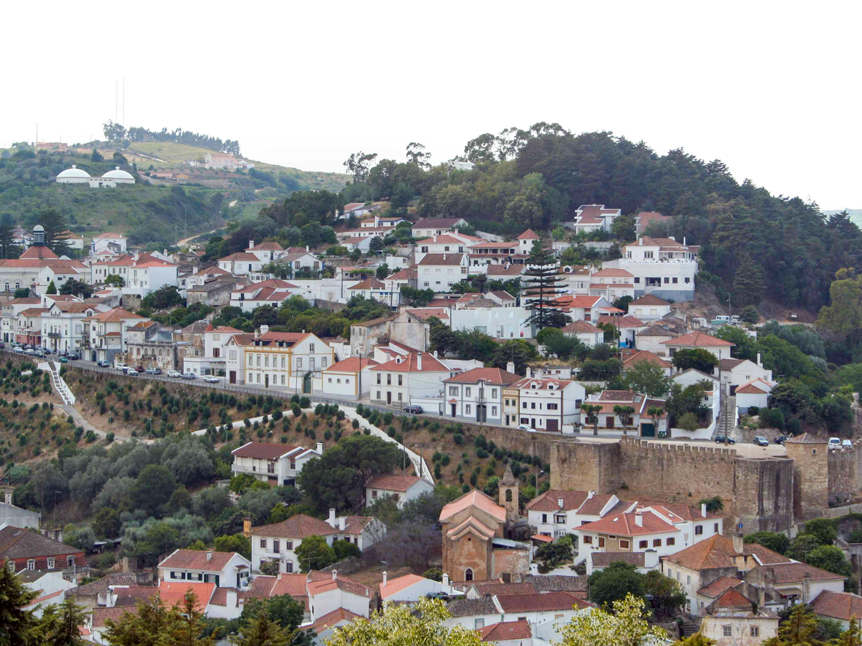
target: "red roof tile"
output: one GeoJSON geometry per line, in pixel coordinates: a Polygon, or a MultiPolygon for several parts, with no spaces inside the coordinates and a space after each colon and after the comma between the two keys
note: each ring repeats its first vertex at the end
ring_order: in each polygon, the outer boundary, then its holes
{"type": "Polygon", "coordinates": [[[296,445],[250,442],[232,451],[232,455],[256,459],[275,460],[285,455],[298,448],[303,448],[296,445]]]}
{"type": "Polygon", "coordinates": [[[706,334],[698,331],[677,337],[668,341],[663,342],[664,345],[675,347],[735,347],[735,344],[706,334]]]}
{"type": "Polygon", "coordinates": [[[250,532],[254,535],[301,539],[311,535],[317,535],[322,536],[334,534],[339,532],[323,521],[304,514],[298,514],[280,523],[254,527],[250,532]]]}
{"type": "Polygon", "coordinates": [[[379,474],[367,482],[365,488],[379,489],[389,491],[406,492],[414,485],[422,479],[420,477],[407,475],[385,474],[379,474]]]}
{"type": "Polygon", "coordinates": [[[228,563],[237,554],[233,552],[217,552],[198,550],[178,549],[160,563],[157,567],[164,568],[191,569],[205,571],[221,571],[228,563]]]}
{"type": "Polygon", "coordinates": [[[445,383],[451,383],[474,384],[482,381],[488,384],[495,385],[508,385],[516,382],[522,379],[519,375],[513,374],[499,368],[475,368],[444,380],[445,383]]]}
{"type": "Polygon", "coordinates": [[[529,622],[525,621],[517,621],[513,622],[502,622],[487,626],[479,630],[481,640],[484,642],[494,642],[512,640],[522,640],[531,639],[532,635],[532,631],[529,622]]]}

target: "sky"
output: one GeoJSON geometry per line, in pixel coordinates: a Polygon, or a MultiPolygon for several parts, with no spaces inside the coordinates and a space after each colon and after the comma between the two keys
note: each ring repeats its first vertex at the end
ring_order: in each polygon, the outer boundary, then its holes
{"type": "Polygon", "coordinates": [[[0,98],[0,147],[19,140],[39,140],[76,143],[100,136],[103,122],[116,116],[127,126],[180,128],[240,141],[244,157],[309,170],[344,172],[343,162],[353,151],[376,152],[382,158],[402,160],[408,142],[421,142],[439,163],[462,153],[465,142],[481,134],[542,121],[557,122],[573,133],[606,130],[635,141],[643,140],[660,155],[677,147],[705,160],[722,159],[738,181],[749,179],[773,193],[815,201],[824,209],[862,208],[860,104],[862,69],[856,28],[862,15],[862,2],[587,2],[534,3],[478,2],[156,2],[116,5],[94,11],[75,3],[43,2],[5,5],[5,22],[20,26],[3,34],[7,55],[0,98]],[[125,76],[125,97],[115,109],[116,86],[125,76]]]}

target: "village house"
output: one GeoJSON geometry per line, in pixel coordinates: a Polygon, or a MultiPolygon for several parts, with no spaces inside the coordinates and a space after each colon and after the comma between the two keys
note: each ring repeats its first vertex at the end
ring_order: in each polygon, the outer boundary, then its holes
{"type": "Polygon", "coordinates": [[[650,226],[656,226],[664,229],[666,234],[674,219],[673,216],[667,216],[663,215],[659,212],[653,212],[641,211],[635,218],[635,232],[637,237],[644,235],[650,226]]]}
{"type": "Polygon", "coordinates": [[[654,550],[650,549],[644,552],[590,552],[585,560],[587,577],[591,575],[595,572],[604,570],[617,562],[622,562],[635,567],[636,571],[642,574],[646,574],[652,570],[660,571],[660,563],[658,553],[654,550]]]}
{"type": "Polygon", "coordinates": [[[372,277],[361,281],[347,288],[348,295],[348,299],[354,296],[360,296],[367,299],[381,302],[391,306],[397,305],[400,300],[400,291],[397,293],[389,290],[384,282],[372,277]]]}
{"type": "Polygon", "coordinates": [[[605,268],[615,268],[629,272],[633,279],[634,294],[636,298],[648,295],[652,295],[664,300],[674,302],[694,300],[695,279],[698,269],[697,250],[670,238],[651,238],[643,235],[634,243],[626,245],[623,250],[623,258],[603,263],[605,268]]]}
{"type": "MultiPolygon", "coordinates": [[[[378,214],[376,214],[371,218],[362,220],[360,223],[360,228],[390,228],[394,230],[397,226],[399,224],[403,222],[409,224],[409,221],[404,218],[395,216],[393,217],[382,217],[378,214]]],[[[369,207],[375,209],[378,207],[369,207]]]]}
{"type": "Polygon", "coordinates": [[[216,308],[225,306],[231,304],[231,295],[240,279],[231,275],[227,274],[210,279],[207,279],[204,283],[187,289],[187,297],[189,305],[199,303],[216,308]]]}
{"type": "Polygon", "coordinates": [[[613,316],[603,315],[598,318],[597,325],[611,326],[618,339],[620,346],[631,348],[636,345],[637,333],[648,326],[642,321],[632,316],[624,315],[623,316],[617,315],[613,316]]]}
{"type": "Polygon", "coordinates": [[[614,308],[609,300],[603,296],[571,295],[563,295],[556,299],[552,302],[553,306],[567,315],[574,321],[585,321],[596,324],[600,316],[610,314],[615,314],[622,313],[620,309],[614,308]]]}
{"type": "Polygon", "coordinates": [[[528,367],[526,377],[503,388],[503,404],[504,426],[511,427],[525,425],[534,430],[558,433],[572,433],[581,420],[580,407],[586,396],[584,386],[574,381],[533,377],[528,367]]]}
{"type": "Polygon", "coordinates": [[[591,296],[604,296],[610,303],[625,296],[634,298],[634,292],[633,275],[626,270],[615,268],[607,268],[594,272],[590,277],[590,288],[589,292],[591,296]]]}
{"type": "Polygon", "coordinates": [[[217,375],[222,376],[226,375],[227,357],[227,344],[235,334],[243,334],[240,330],[227,326],[213,326],[210,322],[199,336],[203,338],[203,343],[200,347],[195,349],[195,354],[183,356],[183,373],[192,373],[199,377],[210,375],[217,375]]]}
{"type": "Polygon", "coordinates": [[[763,409],[768,408],[769,398],[773,388],[773,384],[758,378],[751,381],[735,389],[735,394],[736,406],[740,413],[748,413],[751,408],[763,409]]]}
{"type": "Polygon", "coordinates": [[[292,277],[300,273],[309,273],[316,274],[322,271],[325,267],[325,263],[316,255],[310,252],[308,247],[290,247],[278,262],[286,264],[290,267],[292,277]]]}
{"type": "Polygon", "coordinates": [[[669,349],[665,342],[678,336],[678,335],[654,323],[637,332],[635,343],[637,348],[644,351],[648,351],[659,356],[665,357],[669,356],[669,349]]]}
{"type": "Polygon", "coordinates": [[[41,514],[40,512],[28,510],[17,506],[13,504],[13,488],[1,489],[3,495],[3,499],[0,503],[0,527],[6,525],[10,525],[21,528],[32,529],[38,531],[40,527],[41,514]]]}
{"type": "Polygon", "coordinates": [[[229,383],[261,385],[266,388],[293,390],[297,392],[309,392],[322,389],[321,372],[335,363],[333,350],[313,333],[291,333],[269,332],[268,326],[263,326],[252,334],[233,334],[227,344],[227,370],[229,383]]]}
{"type": "Polygon", "coordinates": [[[629,303],[628,312],[631,316],[635,317],[643,321],[650,321],[661,318],[670,314],[671,304],[651,294],[639,297],[629,303]]]}
{"type": "Polygon", "coordinates": [[[300,289],[297,285],[278,279],[268,279],[263,281],[235,287],[230,296],[230,305],[238,307],[245,312],[253,312],[258,306],[270,306],[279,307],[283,301],[289,298],[300,289]]]}
{"type": "Polygon", "coordinates": [[[16,335],[15,340],[20,343],[27,344],[37,347],[42,345],[42,316],[48,312],[48,308],[41,308],[37,307],[23,310],[16,316],[16,335]]]}
{"type": "Polygon", "coordinates": [[[12,342],[17,340],[17,331],[18,315],[24,311],[33,308],[39,308],[41,304],[41,299],[36,297],[27,297],[25,298],[14,298],[2,303],[2,322],[0,322],[0,328],[2,328],[2,340],[7,343],[12,342]]]}
{"type": "Polygon", "coordinates": [[[248,252],[235,252],[218,260],[218,267],[223,270],[235,276],[248,276],[253,280],[262,280],[265,278],[261,273],[261,269],[266,263],[261,261],[256,254],[248,252]]]}
{"type": "Polygon", "coordinates": [[[756,646],[778,635],[779,616],[772,610],[758,606],[757,601],[753,601],[742,594],[739,590],[732,588],[725,591],[706,608],[706,612],[701,619],[701,634],[707,639],[713,640],[717,646],[756,646]]]}
{"type": "Polygon", "coordinates": [[[279,486],[295,485],[296,480],[305,465],[312,459],[321,457],[323,450],[323,444],[318,442],[315,449],[307,449],[301,446],[295,445],[254,442],[249,442],[232,451],[233,461],[231,465],[231,473],[235,475],[244,474],[250,474],[257,480],[279,486]]]}
{"type": "Polygon", "coordinates": [[[243,589],[248,587],[251,562],[240,554],[233,552],[222,552],[207,550],[176,549],[158,564],[158,578],[163,581],[191,581],[209,583],[214,583],[216,587],[243,589]]]}
{"type": "Polygon", "coordinates": [[[6,293],[23,288],[29,288],[32,293],[44,294],[49,286],[49,282],[52,277],[59,283],[73,277],[87,281],[88,273],[85,266],[81,261],[58,257],[44,242],[45,232],[41,225],[36,225],[33,230],[33,245],[17,258],[0,260],[0,283],[6,293]]]}
{"type": "Polygon", "coordinates": [[[126,327],[126,351],[125,362],[130,365],[143,367],[147,369],[158,368],[164,371],[177,369],[179,363],[178,344],[174,337],[173,329],[164,327],[155,321],[143,320],[126,327]]]}
{"type": "Polygon", "coordinates": [[[106,232],[93,237],[90,247],[90,255],[93,256],[106,251],[116,254],[124,254],[127,250],[127,237],[121,234],[114,232],[106,232]]]}
{"type": "Polygon", "coordinates": [[[452,374],[450,368],[431,354],[423,352],[411,352],[405,356],[397,356],[393,359],[370,369],[373,380],[371,386],[371,402],[402,407],[410,404],[412,398],[432,397],[438,394],[442,388],[444,380],[452,374]]]}
{"type": "Polygon", "coordinates": [[[669,350],[672,358],[678,350],[687,350],[702,349],[714,354],[719,361],[722,359],[731,358],[731,348],[735,347],[735,344],[716,337],[711,336],[705,333],[697,331],[662,342],[669,350]]]}
{"type": "Polygon", "coordinates": [[[418,283],[420,289],[431,289],[437,292],[450,292],[453,284],[458,283],[467,278],[468,270],[467,254],[432,254],[428,253],[417,263],[418,283]]]}
{"type": "MultiPolygon", "coordinates": [[[[633,430],[634,435],[642,437],[654,437],[667,431],[667,422],[664,410],[664,401],[659,399],[651,399],[642,394],[631,391],[604,390],[598,396],[592,395],[583,403],[601,407],[600,411],[594,414],[598,417],[598,430],[613,431],[621,430],[625,436],[629,430],[633,430]],[[633,409],[622,419],[619,413],[615,411],[615,407],[627,407],[633,409]],[[650,414],[650,409],[661,409],[661,413],[654,416],[650,414]]],[[[592,430],[593,422],[584,421],[585,430],[592,430]]]]}
{"type": "Polygon", "coordinates": [[[142,298],[152,292],[167,286],[178,286],[178,266],[147,253],[139,256],[122,255],[115,259],[95,262],[91,264],[91,277],[90,282],[94,284],[103,284],[111,276],[117,276],[123,280],[122,293],[142,298]]]}
{"type": "Polygon", "coordinates": [[[243,251],[256,256],[260,262],[266,264],[280,260],[288,253],[283,249],[279,243],[273,241],[261,243],[256,246],[254,240],[249,240],[249,247],[243,251]]]}
{"type": "Polygon", "coordinates": [[[760,353],[758,353],[755,362],[748,359],[722,358],[715,370],[720,374],[721,384],[727,394],[734,395],[739,387],[757,380],[773,384],[773,372],[764,368],[761,359],[760,353]]]}
{"type": "Polygon", "coordinates": [[[355,357],[351,357],[338,362],[322,371],[322,389],[325,394],[359,399],[370,393],[372,385],[372,376],[369,369],[380,364],[372,359],[355,357]]]}
{"type": "Polygon", "coordinates": [[[468,225],[467,221],[462,218],[431,218],[417,221],[412,228],[412,234],[415,239],[423,239],[437,235],[437,237],[458,227],[463,227],[468,225]]]}
{"type": "Polygon", "coordinates": [[[757,565],[745,573],[744,580],[749,583],[777,593],[789,604],[801,603],[808,604],[824,591],[843,592],[845,577],[804,563],[792,561],[761,565],[757,565]]]}
{"type": "Polygon", "coordinates": [[[62,571],[71,568],[83,568],[88,565],[83,550],[69,546],[29,529],[16,527],[11,525],[1,525],[0,530],[0,565],[15,573],[25,570],[62,571]]]}
{"type": "Polygon", "coordinates": [[[350,329],[350,353],[352,357],[370,357],[374,351],[374,347],[381,343],[388,343],[390,336],[390,323],[394,318],[394,316],[387,316],[351,324],[350,329]]]}
{"type": "Polygon", "coordinates": [[[223,276],[230,276],[229,272],[219,268],[218,266],[212,266],[200,270],[193,274],[186,276],[185,281],[185,288],[190,289],[204,284],[209,280],[223,276]]]}
{"type": "Polygon", "coordinates": [[[426,255],[430,253],[436,254],[465,253],[469,241],[462,240],[460,236],[456,237],[456,234],[445,234],[443,235],[435,235],[420,241],[416,242],[415,261],[419,261],[426,255]]]}
{"type": "Polygon", "coordinates": [[[722,532],[723,518],[706,510],[705,504],[698,509],[680,504],[644,504],[635,506],[632,511],[620,513],[589,523],[583,524],[576,530],[581,550],[587,552],[643,552],[651,549],[656,551],[660,557],[667,557],[722,532]]]}
{"type": "Polygon", "coordinates": [[[613,222],[615,218],[621,216],[621,210],[607,208],[603,205],[594,204],[592,205],[581,205],[575,212],[574,224],[573,227],[576,232],[591,232],[601,230],[610,233],[613,222]]]}
{"type": "Polygon", "coordinates": [[[497,368],[477,368],[454,376],[444,380],[444,407],[443,414],[470,423],[488,423],[500,425],[503,414],[503,389],[520,380],[520,376],[513,373],[514,364],[510,362],[507,371],[497,368]]]}
{"type": "Polygon", "coordinates": [[[849,630],[851,620],[859,621],[862,617],[862,596],[849,593],[824,590],[818,594],[810,604],[816,615],[839,622],[843,631],[849,630]]]}
{"type": "Polygon", "coordinates": [[[591,348],[604,343],[604,331],[591,323],[584,320],[577,320],[560,329],[564,335],[575,338],[587,347],[591,348]]]}
{"type": "Polygon", "coordinates": [[[80,352],[82,346],[86,325],[83,320],[93,315],[99,310],[82,302],[72,301],[52,302],[42,316],[41,328],[42,332],[42,343],[44,347],[49,348],[54,352],[64,351],[69,352],[80,352]]]}
{"type": "Polygon", "coordinates": [[[449,584],[448,575],[443,575],[443,581],[440,582],[413,574],[406,575],[389,580],[387,571],[383,571],[383,581],[379,585],[379,597],[381,602],[400,603],[416,603],[426,596],[433,596],[442,594],[449,595],[458,595],[457,591],[449,584]]]}
{"type": "Polygon", "coordinates": [[[121,308],[116,308],[108,311],[99,313],[84,319],[85,323],[89,328],[85,334],[83,341],[82,356],[90,355],[89,361],[106,361],[113,362],[116,354],[125,354],[128,349],[127,343],[128,337],[127,328],[148,319],[121,308]]]}
{"type": "Polygon", "coordinates": [[[388,498],[393,500],[400,509],[406,503],[423,495],[432,493],[434,489],[433,485],[426,480],[416,476],[392,474],[378,474],[365,484],[365,498],[366,506],[372,506],[376,501],[388,498]]]}
{"type": "Polygon", "coordinates": [[[645,350],[638,350],[625,356],[623,360],[622,369],[624,373],[639,364],[645,362],[661,368],[665,376],[671,377],[673,373],[673,365],[672,363],[653,353],[645,350]]]}
{"type": "Polygon", "coordinates": [[[575,491],[549,490],[528,503],[525,508],[532,533],[556,539],[562,536],[575,534],[575,530],[583,524],[599,520],[610,514],[629,512],[638,504],[634,501],[624,501],[612,494],[598,494],[593,491],[575,491]]]}

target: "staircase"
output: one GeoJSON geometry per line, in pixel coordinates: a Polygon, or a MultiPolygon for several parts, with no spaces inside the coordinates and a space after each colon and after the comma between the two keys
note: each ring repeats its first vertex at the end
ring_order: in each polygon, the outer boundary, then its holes
{"type": "Polygon", "coordinates": [[[722,409],[719,416],[719,420],[716,429],[716,435],[724,434],[729,439],[733,437],[733,433],[735,429],[736,411],[736,402],[734,396],[729,396],[724,398],[722,405],[722,409]]]}
{"type": "Polygon", "coordinates": [[[691,618],[686,617],[683,622],[680,628],[680,638],[685,639],[695,634],[699,631],[699,628],[691,618]]]}
{"type": "Polygon", "coordinates": [[[45,362],[38,365],[40,369],[50,372],[52,385],[54,389],[61,398],[65,405],[74,405],[77,399],[68,387],[64,380],[60,377],[58,368],[56,362],[45,362]]]}

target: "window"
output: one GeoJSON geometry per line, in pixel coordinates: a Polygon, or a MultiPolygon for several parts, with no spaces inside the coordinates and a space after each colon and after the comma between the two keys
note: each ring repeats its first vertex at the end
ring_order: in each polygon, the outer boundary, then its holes
{"type": "Polygon", "coordinates": [[[275,466],[274,462],[268,460],[267,465],[267,471],[270,475],[271,474],[275,473],[275,466]]]}
{"type": "Polygon", "coordinates": [[[230,350],[229,353],[229,359],[232,360],[232,361],[237,359],[237,351],[235,350],[230,350]]]}
{"type": "Polygon", "coordinates": [[[465,407],[465,414],[471,414],[471,406],[470,404],[466,404],[465,407]]]}
{"type": "Polygon", "coordinates": [[[671,537],[666,539],[666,544],[667,546],[671,546],[675,545],[675,538],[671,537]]]}
{"type": "Polygon", "coordinates": [[[71,567],[75,565],[75,557],[73,556],[68,556],[67,559],[67,567],[71,567]]]}
{"type": "Polygon", "coordinates": [[[685,277],[685,283],[688,284],[690,283],[690,277],[685,277]]]}
{"type": "Polygon", "coordinates": [[[472,581],[473,579],[473,571],[471,568],[467,568],[465,572],[465,581],[472,581]]]}
{"type": "Polygon", "coordinates": [[[326,368],[328,365],[328,359],[327,357],[323,357],[321,360],[321,366],[322,368],[326,368]]]}
{"type": "Polygon", "coordinates": [[[546,406],[548,410],[556,410],[558,409],[558,405],[555,403],[546,403],[548,404],[546,406]]]}
{"type": "Polygon", "coordinates": [[[378,373],[377,376],[377,384],[380,385],[382,384],[382,375],[378,373]]]}
{"type": "Polygon", "coordinates": [[[267,541],[265,538],[261,538],[260,541],[260,547],[263,549],[265,549],[267,545],[267,541]]]}
{"type": "Polygon", "coordinates": [[[470,387],[466,387],[465,390],[465,395],[466,397],[470,397],[471,395],[471,389],[470,387]]]}
{"type": "Polygon", "coordinates": [[[285,541],[285,549],[289,551],[292,551],[293,549],[293,542],[289,540],[287,541],[285,541]]]}
{"type": "Polygon", "coordinates": [[[690,575],[686,575],[686,580],[687,578],[686,584],[689,585],[691,584],[691,577],[690,575]]]}
{"type": "Polygon", "coordinates": [[[476,618],[474,621],[474,630],[478,630],[484,628],[484,619],[482,618],[476,618]]]}
{"type": "Polygon", "coordinates": [[[54,569],[55,567],[55,559],[53,558],[48,558],[47,561],[47,568],[50,569],[54,569]]]}
{"type": "Polygon", "coordinates": [[[536,404],[535,402],[531,402],[531,409],[536,409],[536,404]]]}
{"type": "Polygon", "coordinates": [[[27,562],[27,569],[30,570],[34,570],[35,568],[35,560],[30,558],[27,562]]]}
{"type": "Polygon", "coordinates": [[[526,409],[527,407],[527,402],[523,402],[522,408],[526,409]]]}
{"type": "Polygon", "coordinates": [[[309,351],[312,354],[316,353],[315,352],[315,345],[314,343],[310,343],[309,346],[309,351]]]}
{"type": "Polygon", "coordinates": [[[495,388],[494,387],[491,391],[491,397],[492,399],[496,399],[497,395],[497,389],[495,388]]]}
{"type": "Polygon", "coordinates": [[[399,374],[398,377],[398,385],[401,386],[403,385],[403,376],[399,374]]]}
{"type": "Polygon", "coordinates": [[[399,402],[402,401],[402,394],[400,391],[398,394],[398,398],[397,398],[399,402]]]}
{"type": "Polygon", "coordinates": [[[278,539],[274,539],[273,542],[273,552],[278,553],[280,552],[280,542],[278,539]]]}
{"type": "Polygon", "coordinates": [[[750,626],[750,636],[753,637],[759,637],[759,626],[750,626]]]}
{"type": "Polygon", "coordinates": [[[653,547],[660,547],[661,545],[661,539],[654,539],[653,542],[653,547]]]}
{"type": "Polygon", "coordinates": [[[293,571],[293,563],[290,561],[286,561],[286,572],[288,573],[292,573],[293,571]]]}
{"type": "Polygon", "coordinates": [[[492,417],[496,417],[498,415],[497,408],[496,406],[492,406],[491,413],[492,417]]]}
{"type": "Polygon", "coordinates": [[[726,637],[731,637],[732,635],[732,629],[731,625],[724,625],[722,626],[723,636],[726,637]]]}
{"type": "Polygon", "coordinates": [[[300,369],[302,368],[303,362],[302,358],[297,358],[297,368],[300,369]]]}
{"type": "Polygon", "coordinates": [[[678,284],[678,279],[677,277],[673,277],[672,279],[672,283],[674,284],[678,284]]]}
{"type": "Polygon", "coordinates": [[[587,536],[583,536],[583,540],[582,538],[584,544],[592,544],[593,542],[593,537],[588,535],[587,536]]]}
{"type": "Polygon", "coordinates": [[[703,533],[703,526],[701,525],[697,525],[695,528],[695,535],[702,535],[703,533]]]}
{"type": "Polygon", "coordinates": [[[627,540],[620,540],[619,545],[620,549],[629,549],[631,543],[627,540]]]}
{"type": "Polygon", "coordinates": [[[296,462],[295,460],[291,460],[290,463],[290,469],[295,470],[296,468],[296,462]]]}
{"type": "Polygon", "coordinates": [[[449,388],[449,395],[452,396],[457,396],[458,392],[458,391],[457,387],[451,386],[449,388]]]}
{"type": "Polygon", "coordinates": [[[714,525],[714,533],[719,533],[719,525],[720,524],[716,523],[714,525]]]}
{"type": "Polygon", "coordinates": [[[640,541],[639,542],[639,549],[647,549],[648,547],[648,541],[646,540],[642,540],[640,541]]]}

